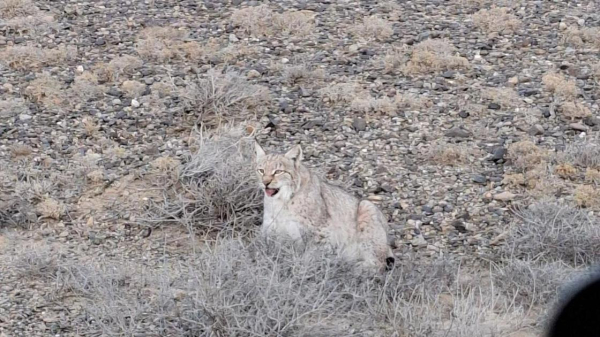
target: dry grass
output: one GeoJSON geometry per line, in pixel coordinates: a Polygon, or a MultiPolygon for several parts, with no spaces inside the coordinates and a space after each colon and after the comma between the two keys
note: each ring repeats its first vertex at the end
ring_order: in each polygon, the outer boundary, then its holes
{"type": "Polygon", "coordinates": [[[319,83],[324,80],[326,75],[324,70],[320,68],[315,69],[307,65],[296,65],[292,66],[288,66],[283,68],[282,73],[282,77],[285,82],[290,85],[295,85],[299,84],[308,85],[314,85],[319,83]]]}
{"type": "Polygon", "coordinates": [[[438,259],[425,263],[408,259],[386,275],[376,277],[363,274],[328,250],[315,247],[296,249],[292,245],[272,242],[259,238],[248,242],[232,239],[222,239],[195,253],[190,252],[187,260],[153,269],[132,262],[92,258],[84,262],[71,260],[59,251],[46,246],[32,246],[14,245],[11,266],[21,274],[47,282],[56,289],[59,301],[63,296],[78,299],[89,318],[79,331],[93,331],[107,335],[135,335],[155,331],[162,335],[197,336],[213,336],[217,330],[222,336],[338,336],[355,335],[440,337],[510,335],[528,322],[523,319],[524,310],[499,292],[492,282],[477,277],[464,281],[463,271],[458,264],[438,259]]]}
{"type": "Polygon", "coordinates": [[[371,97],[369,93],[365,91],[361,91],[354,94],[354,98],[351,102],[350,107],[353,111],[364,114],[379,114],[392,115],[401,110],[406,110],[417,111],[426,109],[432,106],[432,102],[426,98],[409,95],[398,94],[393,97],[386,97],[375,98],[371,97]]]}
{"type": "Polygon", "coordinates": [[[235,72],[228,72],[223,74],[214,70],[211,70],[202,77],[199,76],[196,80],[190,82],[180,91],[179,95],[185,108],[196,113],[197,121],[206,125],[214,126],[226,121],[241,120],[247,118],[249,114],[260,114],[268,109],[271,103],[270,93],[266,87],[251,84],[242,76],[235,72]]]}
{"type": "Polygon", "coordinates": [[[592,112],[587,106],[582,103],[578,102],[562,102],[559,107],[558,110],[561,116],[565,119],[571,120],[580,119],[592,116],[592,112]]]}
{"type": "Polygon", "coordinates": [[[511,161],[513,167],[521,173],[535,168],[544,163],[548,158],[548,152],[537,146],[532,141],[520,141],[510,145],[508,148],[507,158],[511,161]]]}
{"type": "Polygon", "coordinates": [[[557,160],[561,162],[566,162],[581,168],[600,169],[600,145],[597,139],[587,139],[570,143],[566,146],[565,150],[557,155],[557,160]]]}
{"type": "Polygon", "coordinates": [[[124,56],[117,57],[113,59],[107,64],[102,63],[98,64],[94,67],[94,73],[97,75],[100,82],[106,82],[119,81],[122,76],[130,76],[138,69],[143,65],[143,61],[136,57],[128,55],[122,55],[124,56]]]}
{"type": "Polygon", "coordinates": [[[544,75],[542,79],[542,82],[546,90],[550,92],[559,98],[569,100],[575,99],[579,94],[579,90],[576,84],[575,80],[571,80],[560,74],[551,72],[544,75]]]}
{"type": "Polygon", "coordinates": [[[12,19],[18,17],[23,17],[30,16],[36,14],[39,10],[31,0],[2,0],[0,3],[0,18],[5,19],[12,19]]]}
{"type": "Polygon", "coordinates": [[[63,83],[59,81],[54,77],[47,73],[39,74],[36,79],[31,81],[25,89],[24,93],[27,98],[33,102],[49,108],[55,108],[62,107],[65,103],[66,97],[63,88],[63,83]]]}
{"type": "Polygon", "coordinates": [[[481,91],[481,97],[486,100],[499,104],[502,108],[515,108],[519,107],[523,105],[523,101],[516,91],[510,88],[488,88],[481,91]]]}
{"type": "Polygon", "coordinates": [[[464,144],[454,144],[442,141],[435,141],[425,155],[428,160],[436,164],[451,166],[459,166],[474,162],[477,157],[481,155],[480,151],[476,150],[471,146],[464,144]]]}
{"type": "Polygon", "coordinates": [[[525,209],[517,210],[517,215],[523,223],[511,226],[506,248],[508,255],[519,259],[552,263],[559,261],[574,267],[589,266],[600,261],[600,228],[597,224],[598,219],[589,216],[587,211],[578,209],[567,204],[550,201],[540,201],[530,205],[525,209]]]}
{"type": "Polygon", "coordinates": [[[356,83],[347,82],[345,83],[339,83],[333,84],[321,89],[319,93],[322,99],[326,102],[332,104],[345,103],[349,103],[353,101],[357,94],[363,91],[361,87],[356,83]]]}
{"type": "Polygon", "coordinates": [[[586,208],[590,208],[596,210],[600,208],[600,191],[597,186],[583,185],[579,185],[575,188],[574,195],[574,200],[579,207],[586,208]]]}
{"type": "Polygon", "coordinates": [[[473,22],[475,26],[484,31],[489,33],[491,32],[512,33],[517,31],[521,27],[522,23],[515,15],[509,13],[509,8],[497,7],[489,9],[482,9],[480,10],[472,16],[473,22]]]}
{"type": "Polygon", "coordinates": [[[137,43],[136,50],[141,57],[148,60],[160,62],[175,59],[194,61],[200,61],[204,56],[204,51],[202,45],[195,41],[185,41],[188,35],[186,31],[177,29],[170,27],[160,27],[150,27],[146,28],[140,32],[137,43]]]}
{"type": "Polygon", "coordinates": [[[70,90],[69,96],[77,98],[74,102],[83,103],[99,98],[105,91],[105,87],[99,84],[99,80],[95,74],[91,72],[84,72],[81,74],[76,76],[70,90]]]}
{"type": "Polygon", "coordinates": [[[409,61],[410,57],[410,52],[407,46],[398,47],[394,45],[391,49],[387,50],[385,54],[378,61],[383,64],[384,71],[387,73],[393,73],[396,69],[400,69],[409,61]]]}
{"type": "Polygon", "coordinates": [[[364,18],[362,23],[357,25],[353,26],[351,30],[352,34],[364,40],[370,41],[368,40],[384,41],[389,38],[393,35],[393,31],[392,24],[388,21],[384,19],[380,18],[376,16],[370,16],[364,18]]]}
{"type": "Polygon", "coordinates": [[[600,170],[591,168],[587,168],[585,172],[585,181],[588,182],[595,184],[600,184],[600,170]]]}
{"type": "Polygon", "coordinates": [[[470,68],[470,64],[466,58],[456,55],[456,48],[447,39],[428,39],[417,44],[413,47],[408,62],[402,66],[402,71],[406,74],[423,74],[449,70],[470,68]]]}
{"type": "Polygon", "coordinates": [[[274,12],[265,5],[251,7],[235,10],[231,17],[232,24],[237,27],[243,32],[250,35],[259,36],[269,36],[278,35],[304,37],[308,35],[314,31],[314,13],[307,11],[298,11],[278,13],[274,12]]]}
{"type": "Polygon", "coordinates": [[[141,96],[141,95],[146,89],[146,85],[138,81],[132,80],[127,80],[122,83],[121,88],[127,97],[134,98],[141,96]]]}
{"type": "Polygon", "coordinates": [[[61,216],[65,213],[66,209],[64,205],[60,202],[52,198],[45,198],[43,201],[36,205],[36,210],[39,215],[43,218],[47,218],[52,219],[59,220],[61,216]]]}
{"type": "Polygon", "coordinates": [[[20,70],[37,69],[42,67],[62,65],[66,62],[74,58],[77,53],[77,48],[69,46],[68,47],[62,46],[52,49],[47,49],[30,46],[8,46],[0,54],[0,62],[16,70],[20,70]]]}
{"type": "Polygon", "coordinates": [[[596,27],[588,27],[580,28],[576,26],[570,26],[563,32],[562,39],[562,44],[570,45],[576,47],[587,47],[600,48],[600,28],[596,27]]]}
{"type": "Polygon", "coordinates": [[[15,159],[18,158],[22,157],[26,157],[32,154],[33,153],[33,149],[29,146],[25,144],[15,144],[10,147],[10,151],[11,157],[15,159]]]}
{"type": "Polygon", "coordinates": [[[554,168],[555,173],[559,176],[564,179],[574,179],[576,176],[578,171],[577,170],[572,164],[568,163],[561,163],[554,168]]]}
{"type": "Polygon", "coordinates": [[[152,215],[146,217],[150,223],[173,223],[182,225],[201,232],[241,230],[242,232],[251,230],[260,223],[262,200],[262,193],[258,187],[253,166],[253,145],[252,138],[246,136],[241,128],[224,128],[202,135],[198,140],[198,150],[179,166],[174,174],[175,168],[160,162],[154,164],[165,176],[161,185],[165,190],[163,203],[151,205],[152,215]]]}

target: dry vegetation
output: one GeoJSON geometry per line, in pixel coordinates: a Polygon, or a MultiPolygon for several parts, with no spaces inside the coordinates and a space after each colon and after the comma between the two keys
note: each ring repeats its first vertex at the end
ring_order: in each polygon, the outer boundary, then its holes
{"type": "Polygon", "coordinates": [[[370,16],[363,19],[362,23],[355,25],[352,29],[352,33],[360,38],[368,41],[371,40],[384,41],[392,36],[393,32],[392,24],[388,21],[384,19],[374,16],[370,16]]]}
{"type": "MultiPolygon", "coordinates": [[[[429,39],[415,45],[410,52],[410,57],[406,63],[401,68],[402,72],[409,75],[443,71],[450,70],[456,70],[469,68],[469,62],[466,58],[456,55],[457,51],[455,47],[446,40],[440,39],[429,39]]],[[[389,54],[386,58],[390,58],[389,54]]]]}
{"type": "Polygon", "coordinates": [[[563,75],[556,73],[551,72],[544,75],[542,79],[543,84],[546,89],[557,97],[562,99],[571,100],[577,98],[579,91],[575,81],[571,79],[568,79],[563,75]]]}
{"type": "Polygon", "coordinates": [[[494,32],[509,33],[516,32],[523,23],[514,15],[509,13],[509,8],[495,7],[490,9],[482,9],[472,16],[473,22],[476,26],[486,32],[494,32]]]}
{"type": "Polygon", "coordinates": [[[61,64],[74,58],[77,52],[76,47],[60,47],[52,49],[47,49],[31,46],[10,46],[0,52],[0,59],[2,63],[14,69],[20,70],[29,69],[38,69],[47,66],[55,66],[61,64]]]}
{"type": "Polygon", "coordinates": [[[231,17],[231,22],[243,32],[250,35],[259,36],[285,35],[302,37],[308,35],[314,31],[314,14],[309,11],[299,11],[278,13],[274,12],[266,5],[258,6],[235,10],[231,17]]]}
{"type": "Polygon", "coordinates": [[[576,26],[569,26],[563,33],[562,38],[562,42],[565,44],[580,48],[585,47],[600,48],[600,28],[596,27],[586,27],[580,28],[576,26]]]}

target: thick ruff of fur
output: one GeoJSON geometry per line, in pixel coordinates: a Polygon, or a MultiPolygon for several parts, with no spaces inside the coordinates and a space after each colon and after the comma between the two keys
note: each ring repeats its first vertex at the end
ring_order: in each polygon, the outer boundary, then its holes
{"type": "Polygon", "coordinates": [[[388,225],[385,217],[376,205],[366,200],[360,200],[338,187],[329,184],[310,171],[302,162],[302,150],[298,145],[284,155],[267,153],[256,143],[257,174],[260,180],[260,185],[264,192],[264,212],[262,230],[264,234],[284,235],[300,242],[307,236],[316,237],[318,241],[329,245],[339,251],[342,256],[359,261],[364,267],[389,268],[394,263],[394,257],[387,237],[388,225]]]}

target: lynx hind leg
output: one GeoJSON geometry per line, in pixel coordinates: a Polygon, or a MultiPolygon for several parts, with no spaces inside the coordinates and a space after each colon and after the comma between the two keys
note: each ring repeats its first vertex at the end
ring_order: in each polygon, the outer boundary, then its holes
{"type": "Polygon", "coordinates": [[[387,229],[387,222],[382,212],[378,209],[376,205],[369,201],[364,200],[359,203],[357,215],[357,227],[358,237],[364,250],[365,262],[369,260],[379,265],[384,265],[386,270],[391,269],[394,264],[395,260],[393,253],[389,244],[387,229]]]}

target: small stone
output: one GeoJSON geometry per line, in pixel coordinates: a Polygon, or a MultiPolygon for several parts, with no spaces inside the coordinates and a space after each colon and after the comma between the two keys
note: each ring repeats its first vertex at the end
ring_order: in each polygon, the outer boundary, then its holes
{"type": "Polygon", "coordinates": [[[560,22],[559,27],[560,30],[566,30],[567,28],[567,24],[564,22],[560,22]]]}
{"type": "Polygon", "coordinates": [[[581,131],[583,132],[588,130],[588,126],[579,122],[575,123],[572,123],[568,126],[572,129],[577,131],[581,131]]]}
{"type": "Polygon", "coordinates": [[[498,110],[502,108],[501,107],[499,104],[495,103],[491,103],[488,105],[488,109],[494,110],[498,110]]]}
{"type": "Polygon", "coordinates": [[[229,34],[229,38],[228,36],[230,42],[238,42],[239,40],[236,35],[232,33],[233,34],[229,34]]]}
{"type": "Polygon", "coordinates": [[[77,66],[76,71],[81,74],[82,73],[84,72],[84,67],[82,65],[78,65],[80,66],[77,66]]]}
{"type": "Polygon", "coordinates": [[[487,177],[483,175],[479,174],[474,174],[472,178],[472,181],[479,184],[486,184],[487,182],[487,177]]]}
{"type": "Polygon", "coordinates": [[[500,146],[500,147],[495,148],[492,154],[492,157],[488,160],[492,161],[497,162],[504,160],[504,156],[506,155],[507,151],[505,147],[500,146]]]}
{"type": "Polygon", "coordinates": [[[420,234],[412,239],[411,241],[411,245],[418,247],[427,246],[427,242],[424,237],[420,234]]]}
{"type": "Polygon", "coordinates": [[[510,192],[506,191],[497,194],[493,196],[493,199],[498,201],[502,201],[504,202],[513,200],[516,196],[516,195],[510,192]]]}
{"type": "Polygon", "coordinates": [[[530,129],[528,133],[531,135],[536,136],[545,134],[544,133],[544,129],[541,125],[537,124],[530,129]]]}
{"type": "Polygon", "coordinates": [[[136,99],[132,99],[131,104],[132,107],[136,108],[140,107],[140,102],[136,99]]]}
{"type": "Polygon", "coordinates": [[[508,83],[511,85],[517,85],[519,82],[519,80],[517,76],[516,76],[509,78],[508,83]]]}
{"type": "Polygon", "coordinates": [[[122,103],[122,101],[120,99],[116,98],[112,100],[112,104],[117,105],[123,104],[122,103]]]}
{"type": "Polygon", "coordinates": [[[282,58],[281,61],[281,63],[285,64],[289,63],[289,59],[287,58],[282,58]]]}
{"type": "Polygon", "coordinates": [[[451,138],[466,138],[471,137],[472,133],[468,131],[458,127],[456,127],[446,131],[445,136],[451,138]]]}
{"type": "Polygon", "coordinates": [[[471,115],[468,112],[463,110],[464,111],[460,111],[459,114],[459,116],[462,118],[467,118],[471,115]]]}
{"type": "Polygon", "coordinates": [[[256,70],[253,69],[248,71],[247,76],[249,79],[253,79],[258,78],[262,75],[256,70]]]}
{"type": "Polygon", "coordinates": [[[104,39],[103,38],[99,38],[95,40],[95,45],[100,46],[105,45],[106,43],[104,39]]]}
{"type": "Polygon", "coordinates": [[[583,122],[588,126],[592,127],[597,125],[600,124],[600,120],[595,116],[590,116],[585,118],[584,118],[583,122]]]}
{"type": "Polygon", "coordinates": [[[26,121],[32,119],[32,116],[28,114],[20,114],[19,116],[19,120],[24,121],[26,121]]]}
{"type": "Polygon", "coordinates": [[[443,73],[442,72],[442,77],[446,78],[447,79],[453,79],[455,77],[456,73],[455,71],[447,71],[443,73]]]}
{"type": "Polygon", "coordinates": [[[366,121],[362,118],[357,117],[355,118],[354,119],[352,125],[356,131],[365,131],[367,126],[366,121]]]}

